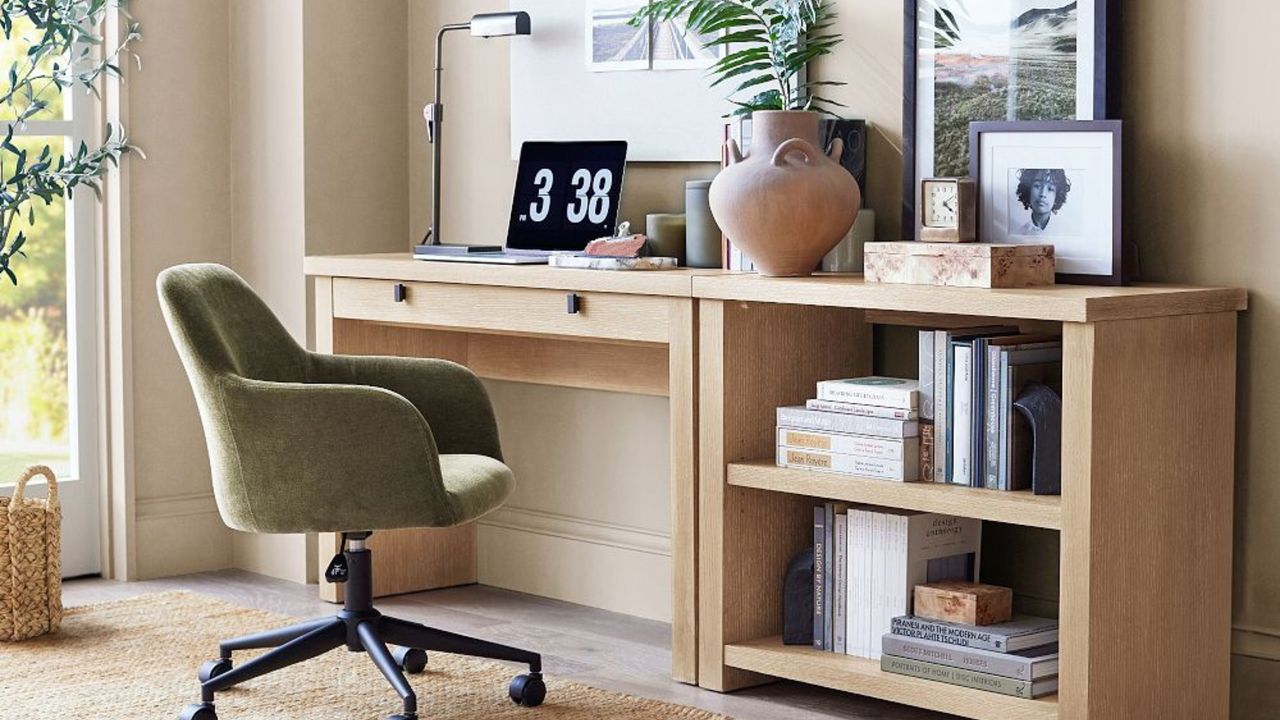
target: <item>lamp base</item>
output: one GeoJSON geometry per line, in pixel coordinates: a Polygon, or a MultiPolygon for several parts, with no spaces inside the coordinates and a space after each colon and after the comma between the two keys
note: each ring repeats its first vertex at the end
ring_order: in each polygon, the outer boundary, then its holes
{"type": "Polygon", "coordinates": [[[447,244],[431,245],[420,244],[414,246],[413,252],[415,257],[449,255],[462,255],[483,252],[499,252],[503,250],[503,246],[485,245],[451,245],[447,244]]]}

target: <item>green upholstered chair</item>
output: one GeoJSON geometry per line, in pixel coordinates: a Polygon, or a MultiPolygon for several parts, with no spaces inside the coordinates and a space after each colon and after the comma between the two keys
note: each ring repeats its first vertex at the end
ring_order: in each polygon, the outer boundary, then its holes
{"type": "Polygon", "coordinates": [[[372,607],[371,558],[364,541],[372,531],[397,528],[448,527],[471,521],[499,507],[513,491],[513,475],[504,464],[492,409],[482,383],[466,368],[443,360],[321,355],[300,348],[266,305],[238,275],[223,266],[206,264],[176,266],[161,273],[157,282],[163,312],[194,391],[207,442],[217,505],[226,524],[237,530],[262,533],[342,532],[344,551],[329,568],[327,579],[346,583],[344,607],[338,615],[220,643],[220,656],[200,669],[202,701],[183,710],[181,720],[216,720],[214,694],[234,685],[341,647],[366,652],[404,701],[404,710],[391,720],[416,719],[416,697],[404,674],[423,671],[427,651],[437,650],[529,664],[530,672],[514,679],[508,692],[515,703],[537,706],[545,696],[539,654],[460,636],[382,615],[372,607]],[[232,667],[232,650],[275,648],[243,665],[232,667]]]}

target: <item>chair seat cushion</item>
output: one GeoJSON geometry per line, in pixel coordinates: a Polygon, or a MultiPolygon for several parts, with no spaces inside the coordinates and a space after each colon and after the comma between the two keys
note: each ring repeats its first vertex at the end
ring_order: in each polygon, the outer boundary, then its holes
{"type": "Polygon", "coordinates": [[[474,520],[500,507],[513,492],[515,481],[511,470],[503,463],[487,456],[470,454],[441,454],[439,458],[443,484],[454,506],[456,522],[460,523],[474,520]]]}

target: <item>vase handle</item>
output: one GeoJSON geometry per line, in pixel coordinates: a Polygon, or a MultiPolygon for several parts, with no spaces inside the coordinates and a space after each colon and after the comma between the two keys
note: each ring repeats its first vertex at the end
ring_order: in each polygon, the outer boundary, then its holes
{"type": "Polygon", "coordinates": [[[791,138],[780,144],[773,154],[771,161],[774,166],[781,167],[785,164],[786,157],[792,154],[798,154],[802,156],[806,164],[813,164],[821,155],[812,144],[802,138],[791,138]]]}
{"type": "Polygon", "coordinates": [[[839,163],[843,155],[844,147],[844,142],[842,138],[835,138],[828,149],[827,153],[827,157],[835,162],[839,163]]]}
{"type": "Polygon", "coordinates": [[[735,139],[730,138],[725,143],[726,156],[727,160],[726,165],[732,165],[740,162],[744,159],[739,146],[735,139]]]}

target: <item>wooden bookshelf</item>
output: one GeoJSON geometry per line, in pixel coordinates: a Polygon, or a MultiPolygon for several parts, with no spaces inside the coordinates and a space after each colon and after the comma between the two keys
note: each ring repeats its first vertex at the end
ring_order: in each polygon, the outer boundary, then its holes
{"type": "Polygon", "coordinates": [[[1237,313],[1247,306],[1241,289],[1146,285],[1130,288],[1060,286],[1025,290],[988,290],[868,284],[849,276],[775,279],[729,273],[692,278],[699,319],[699,684],[725,692],[785,678],[977,719],[1177,717],[1227,717],[1229,690],[1237,313]],[[875,662],[780,644],[782,579],[790,558],[812,544],[812,506],[825,499],[954,514],[1059,532],[1060,687],[1055,699],[1027,700],[884,673],[875,662]],[[1046,497],[924,483],[904,484],[773,467],[776,407],[811,398],[817,381],[872,373],[872,324],[889,322],[916,327],[961,324],[975,319],[1060,328],[1063,335],[1063,495],[1046,497]]]}
{"type": "Polygon", "coordinates": [[[727,481],[730,485],[844,501],[921,511],[946,513],[1024,526],[1061,529],[1061,498],[1057,496],[1036,496],[1029,491],[1005,492],[936,483],[903,483],[777,467],[772,459],[728,464],[727,481]]]}
{"type": "Polygon", "coordinates": [[[796,681],[817,684],[866,696],[984,720],[1056,720],[1059,714],[1056,694],[1031,701],[882,671],[878,661],[816,650],[810,647],[782,645],[781,635],[727,645],[724,652],[726,664],[732,667],[796,681]]]}

